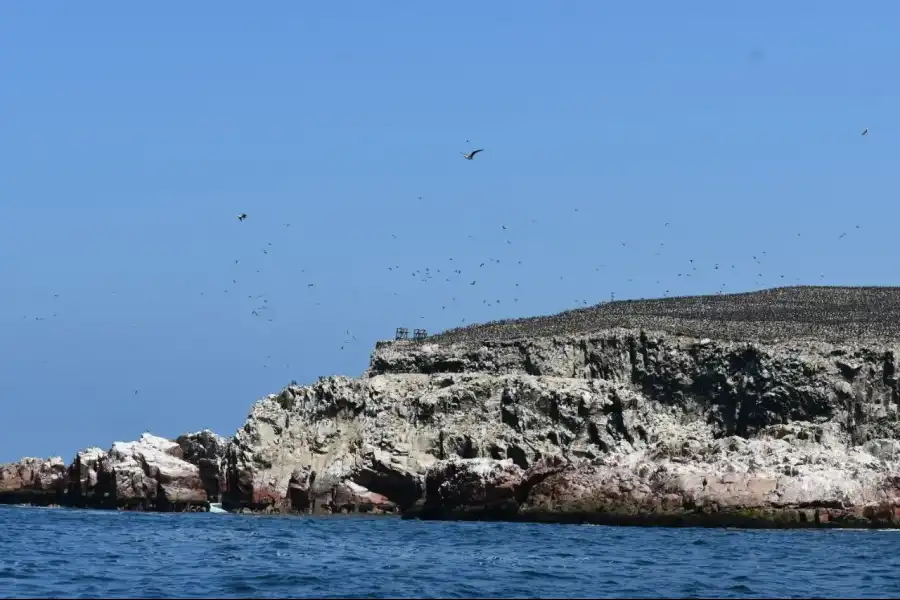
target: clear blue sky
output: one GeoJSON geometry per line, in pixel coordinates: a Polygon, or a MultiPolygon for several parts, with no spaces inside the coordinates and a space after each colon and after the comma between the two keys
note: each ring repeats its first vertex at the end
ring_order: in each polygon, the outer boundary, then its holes
{"type": "Polygon", "coordinates": [[[80,447],[136,438],[144,430],[171,437],[207,426],[228,436],[241,425],[253,401],[295,379],[304,384],[321,375],[361,373],[376,339],[391,338],[396,326],[440,330],[468,322],[552,312],[602,299],[749,290],[784,283],[895,284],[900,95],[900,4],[892,2],[539,2],[284,2],[81,3],[2,2],[0,12],[0,460],[60,454],[69,460],[80,447]],[[458,154],[473,147],[486,149],[471,162],[458,154]]]}

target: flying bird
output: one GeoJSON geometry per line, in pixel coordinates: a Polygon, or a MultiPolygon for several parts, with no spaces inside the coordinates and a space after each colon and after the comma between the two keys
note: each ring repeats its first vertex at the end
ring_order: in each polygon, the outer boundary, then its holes
{"type": "Polygon", "coordinates": [[[462,152],[461,153],[465,159],[470,160],[474,158],[476,154],[483,151],[483,149],[477,149],[468,153],[462,152]]]}
{"type": "Polygon", "coordinates": [[[862,136],[866,136],[868,132],[868,130],[867,128],[863,130],[861,134],[862,136]]]}
{"type": "Polygon", "coordinates": [[[242,213],[237,216],[238,220],[241,221],[245,220],[248,216],[246,213],[242,213]]]}

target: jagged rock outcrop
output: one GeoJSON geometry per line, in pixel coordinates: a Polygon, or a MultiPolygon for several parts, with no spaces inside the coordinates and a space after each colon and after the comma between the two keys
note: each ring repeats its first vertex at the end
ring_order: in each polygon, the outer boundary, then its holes
{"type": "Polygon", "coordinates": [[[307,387],[293,386],[258,402],[227,453],[228,503],[233,507],[306,511],[338,485],[355,484],[386,497],[409,515],[430,518],[487,518],[634,523],[781,525],[895,523],[894,506],[900,507],[897,412],[897,348],[887,342],[838,345],[811,340],[763,343],[717,340],[618,328],[585,335],[447,344],[401,342],[379,344],[363,379],[327,378],[307,387]]]}
{"type": "Polygon", "coordinates": [[[61,504],[65,495],[67,482],[66,465],[61,457],[54,457],[46,459],[27,457],[15,463],[0,464],[0,503],[9,504],[31,504],[44,506],[61,504]]]}
{"type": "Polygon", "coordinates": [[[109,451],[94,447],[79,451],[68,468],[60,457],[44,460],[27,458],[15,463],[0,465],[0,503],[54,504],[74,507],[170,511],[184,511],[207,510],[211,497],[209,490],[218,495],[220,478],[220,467],[225,445],[223,439],[208,431],[181,436],[177,442],[146,433],[136,442],[115,442],[109,451]],[[210,471],[204,479],[204,467],[210,471]]]}
{"type": "Polygon", "coordinates": [[[205,430],[180,436],[176,439],[176,443],[181,447],[184,460],[198,467],[206,495],[210,502],[218,502],[225,485],[224,458],[229,440],[205,428],[205,430]]]}
{"type": "Polygon", "coordinates": [[[109,500],[109,489],[99,488],[99,473],[101,462],[107,457],[107,453],[98,447],[92,447],[79,451],[68,469],[68,496],[65,503],[78,507],[97,507],[112,504],[109,500]]]}
{"type": "Polygon", "coordinates": [[[198,467],[182,459],[183,451],[179,443],[146,433],[136,442],[116,442],[105,457],[100,460],[98,472],[98,484],[115,507],[148,510],[179,511],[197,507],[207,507],[208,500],[198,467]]]}
{"type": "Polygon", "coordinates": [[[225,507],[300,512],[365,511],[388,512],[411,505],[421,496],[422,472],[435,458],[429,453],[432,444],[411,427],[397,432],[394,416],[405,394],[407,404],[425,390],[423,377],[414,377],[407,386],[395,387],[392,382],[370,382],[341,377],[323,379],[309,387],[292,386],[256,402],[245,425],[234,436],[226,454],[227,491],[222,498],[225,507]]]}

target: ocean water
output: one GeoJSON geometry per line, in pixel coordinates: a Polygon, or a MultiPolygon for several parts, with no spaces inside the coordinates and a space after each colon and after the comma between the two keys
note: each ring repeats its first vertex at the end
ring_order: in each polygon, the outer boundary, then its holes
{"type": "Polygon", "coordinates": [[[490,597],[897,597],[900,593],[900,537],[889,531],[766,531],[601,527],[520,524],[416,522],[389,518],[342,517],[320,518],[194,514],[156,514],[8,507],[0,507],[0,597],[490,597]]]}

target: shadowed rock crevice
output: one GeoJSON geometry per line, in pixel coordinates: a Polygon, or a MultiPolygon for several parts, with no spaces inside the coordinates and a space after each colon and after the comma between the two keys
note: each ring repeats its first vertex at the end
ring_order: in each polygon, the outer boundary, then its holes
{"type": "Polygon", "coordinates": [[[363,470],[353,475],[353,482],[364,488],[382,496],[397,506],[401,510],[405,510],[410,507],[418,500],[422,493],[422,484],[420,478],[410,474],[388,471],[363,470]]]}
{"type": "Polygon", "coordinates": [[[210,502],[219,502],[225,485],[225,473],[223,469],[223,459],[228,447],[228,440],[209,430],[203,430],[199,432],[179,436],[175,441],[181,449],[183,460],[198,467],[204,489],[210,502]]]}

